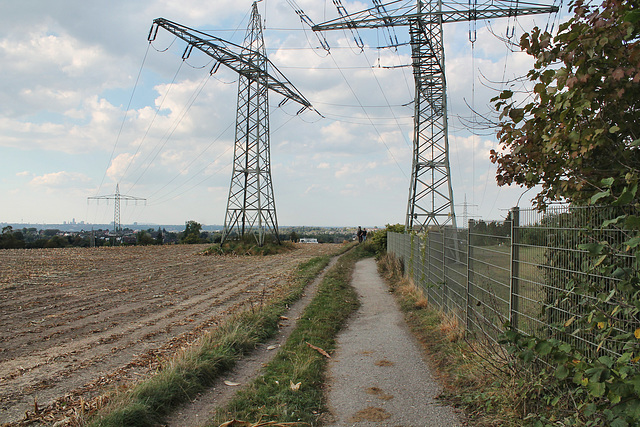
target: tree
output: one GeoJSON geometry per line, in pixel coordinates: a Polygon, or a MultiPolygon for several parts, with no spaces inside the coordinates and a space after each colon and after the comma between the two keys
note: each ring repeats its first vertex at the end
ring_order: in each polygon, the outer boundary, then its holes
{"type": "Polygon", "coordinates": [[[200,236],[200,232],[203,226],[196,221],[190,220],[185,223],[185,230],[182,235],[181,243],[186,244],[193,244],[201,242],[200,236]]]}
{"type": "Polygon", "coordinates": [[[10,226],[6,226],[2,228],[2,232],[0,235],[0,249],[7,249],[24,248],[25,244],[24,237],[22,233],[18,231],[13,231],[13,228],[10,226]]]}
{"type": "Polygon", "coordinates": [[[543,210],[550,201],[566,200],[576,204],[586,204],[590,202],[606,202],[606,197],[623,197],[627,203],[637,200],[637,188],[640,171],[640,13],[635,2],[606,0],[599,9],[584,4],[583,0],[577,0],[570,5],[575,14],[568,22],[560,26],[558,34],[554,37],[536,28],[521,38],[520,47],[536,59],[535,66],[527,75],[534,84],[534,99],[524,105],[518,103],[512,91],[506,90],[492,100],[500,116],[499,139],[502,151],[491,150],[491,159],[497,166],[497,181],[499,185],[516,184],[530,188],[541,183],[542,189],[535,198],[535,205],[543,210]]]}
{"type": "MultiPolygon", "coordinates": [[[[545,390],[559,390],[559,395],[545,401],[561,407],[559,418],[570,414],[565,425],[640,425],[640,329],[637,322],[640,317],[640,218],[638,214],[638,178],[640,174],[640,10],[636,1],[605,0],[598,9],[578,0],[570,4],[575,16],[560,27],[555,37],[536,29],[521,38],[520,46],[536,59],[535,66],[527,75],[534,85],[534,98],[523,105],[517,104],[513,91],[504,91],[493,100],[501,121],[498,135],[503,152],[492,150],[491,159],[497,166],[498,185],[519,184],[530,188],[540,183],[543,187],[534,200],[540,210],[553,200],[565,200],[574,205],[612,205],[599,211],[599,219],[593,219],[585,209],[573,209],[563,220],[565,224],[589,224],[588,228],[579,234],[558,235],[572,252],[552,247],[546,249],[545,278],[551,293],[546,295],[549,309],[561,308],[572,317],[552,320],[553,336],[524,336],[514,329],[505,331],[505,340],[525,362],[537,354],[548,363],[539,376],[545,390]],[[599,346],[594,351],[577,347],[575,337],[586,335],[599,346]],[[576,248],[592,256],[587,263],[576,248]],[[613,351],[606,353],[601,351],[605,346],[613,351]],[[581,222],[580,214],[589,217],[581,222]]],[[[554,424],[559,420],[546,419],[536,422],[554,424]]]]}
{"type": "Polygon", "coordinates": [[[136,244],[139,245],[152,245],[156,243],[156,242],[153,238],[150,232],[142,230],[140,230],[136,235],[136,244]]]}
{"type": "Polygon", "coordinates": [[[158,245],[162,245],[164,242],[164,237],[165,231],[159,227],[158,228],[157,233],[155,239],[155,243],[158,245]]]}

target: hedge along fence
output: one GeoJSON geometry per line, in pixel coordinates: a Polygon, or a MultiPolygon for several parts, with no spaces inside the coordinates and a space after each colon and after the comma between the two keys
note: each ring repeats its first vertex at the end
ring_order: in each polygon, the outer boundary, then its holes
{"type": "Polygon", "coordinates": [[[589,355],[607,354],[620,357],[625,344],[615,339],[616,333],[623,334],[639,329],[638,316],[628,310],[618,310],[611,314],[617,301],[612,296],[625,282],[624,274],[638,275],[638,250],[628,250],[624,243],[635,232],[620,225],[615,218],[638,215],[637,209],[614,207],[564,207],[548,208],[546,213],[513,208],[504,222],[470,221],[466,229],[434,228],[423,234],[388,233],[388,251],[403,260],[405,272],[419,286],[423,288],[431,304],[446,312],[453,313],[469,332],[481,332],[496,342],[508,322],[513,330],[528,335],[560,338],[589,355]],[[610,337],[604,337],[595,330],[569,328],[580,317],[594,315],[586,309],[599,301],[606,311],[610,307],[606,320],[613,331],[610,337]],[[596,268],[605,262],[612,268],[596,268]],[[602,247],[610,249],[603,254],[602,247]]]}

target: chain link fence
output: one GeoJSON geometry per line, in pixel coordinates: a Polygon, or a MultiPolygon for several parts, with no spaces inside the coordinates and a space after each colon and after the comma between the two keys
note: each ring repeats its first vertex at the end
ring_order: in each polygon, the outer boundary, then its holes
{"type": "MultiPolygon", "coordinates": [[[[620,215],[620,208],[600,207],[555,207],[543,213],[533,210],[512,209],[505,221],[496,222],[470,221],[466,229],[435,228],[421,235],[388,233],[388,251],[402,260],[406,275],[425,291],[425,295],[433,306],[453,315],[472,333],[482,332],[484,336],[495,341],[507,322],[514,328],[523,333],[542,337],[563,334],[554,327],[564,324],[581,315],[579,302],[581,298],[595,298],[599,296],[579,294],[571,291],[579,282],[598,283],[600,289],[609,290],[616,286],[618,279],[588,272],[594,260],[587,251],[578,248],[581,244],[605,241],[618,248],[626,238],[624,230],[614,226],[601,227],[604,222],[620,215]]],[[[597,342],[589,331],[580,331],[562,338],[586,352],[596,353],[600,350],[618,355],[621,349],[597,342]]],[[[635,254],[621,252],[616,255],[618,265],[634,266],[635,254]]],[[[619,324],[638,328],[637,319],[617,319],[619,324]]]]}

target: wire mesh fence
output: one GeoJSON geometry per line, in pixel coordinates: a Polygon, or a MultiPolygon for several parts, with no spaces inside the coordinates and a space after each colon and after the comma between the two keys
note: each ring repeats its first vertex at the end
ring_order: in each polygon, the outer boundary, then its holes
{"type": "MultiPolygon", "coordinates": [[[[406,274],[422,289],[432,305],[456,316],[469,332],[481,332],[495,341],[507,322],[521,333],[540,336],[563,335],[555,326],[570,323],[575,317],[586,315],[580,311],[582,298],[597,298],[616,287],[618,279],[612,275],[604,276],[591,272],[589,266],[593,264],[593,256],[578,247],[586,243],[607,242],[613,247],[620,247],[627,236],[624,229],[606,224],[621,214],[621,208],[605,207],[556,207],[543,213],[533,210],[512,209],[506,220],[498,222],[470,221],[467,229],[433,229],[421,235],[388,233],[388,252],[402,259],[406,274]],[[571,291],[585,282],[601,290],[599,295],[590,295],[571,291]]],[[[596,342],[594,334],[584,329],[561,337],[587,353],[605,352],[620,354],[615,342],[596,342]]],[[[636,257],[635,253],[621,251],[615,254],[617,265],[633,267],[636,257]]],[[[640,327],[636,318],[617,318],[615,322],[628,331],[640,327]]]]}

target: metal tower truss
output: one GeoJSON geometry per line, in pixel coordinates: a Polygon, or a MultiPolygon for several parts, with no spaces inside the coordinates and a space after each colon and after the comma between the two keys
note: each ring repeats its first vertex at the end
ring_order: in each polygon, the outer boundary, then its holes
{"type": "MultiPolygon", "coordinates": [[[[265,229],[273,234],[279,242],[278,229],[270,166],[269,110],[267,86],[260,80],[251,80],[241,74],[239,78],[236,120],[234,158],[234,163],[224,227],[223,240],[234,231],[241,237],[252,230],[257,229],[256,239],[261,247],[264,243],[265,229]]],[[[267,64],[260,17],[255,4],[246,34],[242,56],[246,61],[253,64],[260,70],[266,70],[267,64]]]]}
{"type": "Polygon", "coordinates": [[[267,58],[263,39],[261,19],[255,1],[243,45],[237,45],[213,36],[161,18],[155,19],[149,35],[149,42],[154,40],[160,26],[188,43],[182,59],[187,59],[194,47],[217,60],[211,71],[213,74],[222,63],[239,74],[233,169],[222,239],[223,243],[232,233],[239,236],[254,235],[260,247],[264,244],[266,234],[271,233],[279,243],[278,228],[271,175],[270,156],[268,89],[285,96],[280,105],[291,99],[303,106],[298,113],[308,108],[313,110],[311,104],[267,58]]]}
{"type": "Polygon", "coordinates": [[[381,5],[376,1],[374,7],[314,26],[313,31],[366,28],[409,26],[413,70],[415,86],[415,99],[412,170],[406,218],[406,231],[425,231],[431,226],[456,225],[450,168],[448,136],[445,67],[442,23],[447,23],[557,12],[559,8],[518,1],[471,1],[467,4],[460,2],[447,2],[440,0],[425,1],[417,0],[415,5],[408,5],[407,0],[400,0],[381,5]]]}
{"type": "Polygon", "coordinates": [[[127,195],[122,195],[119,190],[119,184],[116,184],[116,189],[115,194],[111,195],[88,197],[88,201],[93,200],[99,201],[101,200],[105,200],[108,202],[110,200],[114,200],[115,207],[114,208],[114,229],[113,234],[116,236],[122,234],[122,229],[120,219],[120,210],[121,200],[125,200],[125,202],[132,201],[136,203],[136,205],[138,201],[145,201],[146,204],[146,199],[127,195]]]}

